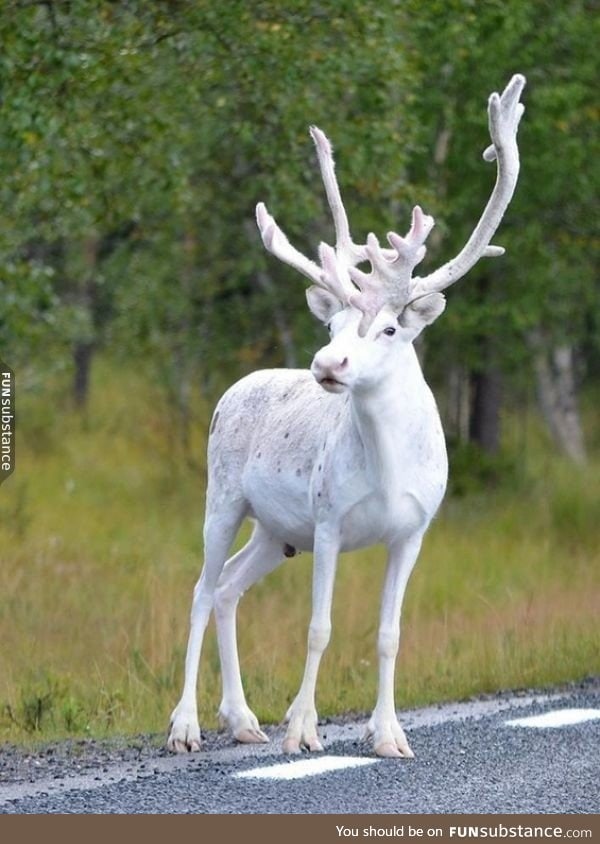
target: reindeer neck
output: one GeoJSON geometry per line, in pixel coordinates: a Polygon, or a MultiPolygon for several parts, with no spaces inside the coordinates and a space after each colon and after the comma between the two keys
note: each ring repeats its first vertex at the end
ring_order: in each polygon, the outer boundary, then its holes
{"type": "Polygon", "coordinates": [[[414,348],[408,344],[392,374],[372,390],[352,392],[351,409],[352,417],[365,451],[367,472],[387,489],[392,490],[398,477],[398,467],[410,465],[412,455],[418,447],[417,439],[421,436],[427,425],[427,417],[431,402],[430,391],[425,382],[414,348]]]}

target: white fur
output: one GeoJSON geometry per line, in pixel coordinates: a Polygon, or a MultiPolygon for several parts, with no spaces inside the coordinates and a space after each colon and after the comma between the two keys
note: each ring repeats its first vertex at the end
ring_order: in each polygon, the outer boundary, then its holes
{"type": "Polygon", "coordinates": [[[336,249],[320,244],[320,267],[293,248],[262,203],[257,208],[257,220],[266,248],[313,281],[306,298],[313,313],[330,327],[331,341],[315,355],[310,371],[272,370],[256,372],[232,386],[218,404],[212,421],[208,452],[208,483],[204,532],[205,564],[194,593],[182,698],[172,714],[168,748],[177,751],[200,749],[196,688],[202,640],[211,610],[215,610],[223,683],[220,715],[240,742],[267,741],[245,700],[236,645],[235,611],[242,593],[296,550],[314,551],[313,607],[308,636],[308,652],[302,685],[288,712],[284,751],[322,750],[317,733],[315,690],[319,664],[330,637],[333,587],[338,553],[381,543],[389,550],[378,633],[379,681],[377,702],[367,728],[378,756],[413,756],[394,711],[394,676],[403,596],[426,530],[443,497],[447,480],[447,461],[444,438],[434,399],[426,384],[412,344],[417,335],[443,312],[446,303],[440,291],[460,278],[481,256],[495,256],[502,250],[488,246],[514,190],[518,172],[517,127],[523,109],[518,100],[525,79],[515,75],[503,93],[490,98],[489,113],[493,146],[486,150],[486,160],[498,160],[498,177],[492,196],[475,231],[458,257],[422,280],[411,275],[425,253],[424,241],[434,222],[416,206],[407,236],[387,235],[392,249],[381,249],[373,234],[363,246],[353,243],[335,175],[330,143],[320,129],[311,128],[336,232],[336,249]],[[255,519],[254,534],[244,548],[228,560],[229,550],[243,518],[255,519]],[[368,276],[356,267],[367,259],[373,268],[368,276]]]}
{"type": "Polygon", "coordinates": [[[318,664],[329,639],[332,590],[338,553],[380,543],[387,545],[389,556],[379,632],[380,682],[378,701],[370,723],[376,751],[383,755],[411,755],[395,714],[393,680],[402,598],[424,533],[442,499],[448,475],[444,439],[434,399],[423,378],[411,341],[423,324],[406,329],[398,325],[396,315],[385,310],[378,315],[364,339],[357,334],[361,313],[347,308],[333,317],[332,341],[315,356],[311,372],[293,370],[258,371],[236,383],[223,397],[216,408],[210,439],[205,534],[205,567],[195,592],[184,696],[173,714],[169,745],[173,750],[196,749],[200,743],[196,709],[196,673],[202,637],[214,600],[223,673],[223,699],[219,712],[240,740],[260,740],[263,735],[245,700],[241,684],[235,640],[235,609],[240,596],[250,585],[283,561],[285,546],[315,552],[314,605],[309,632],[309,651],[303,685],[289,711],[285,750],[296,751],[303,745],[319,750],[314,699],[318,664]],[[255,530],[247,546],[226,564],[229,547],[244,517],[255,518],[255,530]],[[327,375],[343,376],[345,386],[323,389],[314,378],[327,375]],[[394,337],[385,336],[384,328],[395,328],[394,337]]]}

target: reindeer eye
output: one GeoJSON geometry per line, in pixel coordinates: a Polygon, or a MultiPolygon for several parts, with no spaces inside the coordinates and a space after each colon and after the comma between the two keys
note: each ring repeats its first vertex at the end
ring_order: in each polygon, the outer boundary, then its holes
{"type": "Polygon", "coordinates": [[[383,330],[384,334],[388,336],[392,336],[396,333],[396,329],[393,327],[388,327],[383,330]]]}
{"type": "Polygon", "coordinates": [[[329,322],[326,326],[327,331],[330,333],[331,333],[331,322],[329,322]]]}

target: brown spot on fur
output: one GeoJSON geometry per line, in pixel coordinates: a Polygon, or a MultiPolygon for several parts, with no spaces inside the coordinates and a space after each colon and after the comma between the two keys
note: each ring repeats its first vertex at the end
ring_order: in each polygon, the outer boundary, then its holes
{"type": "Polygon", "coordinates": [[[219,411],[216,411],[216,412],[213,418],[210,430],[210,434],[213,434],[216,429],[217,424],[219,417],[219,411]]]}
{"type": "Polygon", "coordinates": [[[290,544],[286,543],[284,546],[284,555],[289,558],[294,557],[297,553],[296,549],[292,546],[290,544]]]}

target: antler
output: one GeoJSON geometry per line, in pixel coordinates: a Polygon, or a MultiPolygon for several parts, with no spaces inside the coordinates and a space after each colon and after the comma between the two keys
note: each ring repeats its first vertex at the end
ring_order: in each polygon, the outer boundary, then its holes
{"type": "Polygon", "coordinates": [[[412,213],[412,224],[408,234],[404,238],[393,232],[389,232],[387,238],[392,250],[382,249],[375,235],[370,233],[367,239],[366,253],[372,267],[371,273],[366,274],[354,268],[349,270],[350,276],[361,292],[353,294],[349,303],[363,312],[363,318],[359,327],[359,335],[364,336],[371,322],[385,304],[400,313],[410,299],[412,283],[411,279],[413,268],[425,257],[426,249],[424,243],[434,224],[434,218],[424,214],[419,206],[415,206],[412,213]]]}
{"type": "Polygon", "coordinates": [[[466,245],[456,257],[431,274],[422,278],[412,276],[412,272],[425,255],[425,241],[434,224],[434,218],[424,214],[418,205],[413,209],[411,229],[404,238],[393,232],[386,235],[391,249],[381,248],[376,236],[370,233],[364,245],[355,244],[351,237],[348,221],[337,182],[331,145],[323,132],[314,126],[309,129],[315,145],[328,202],[333,218],[336,239],[335,248],[321,242],[319,249],[320,266],[306,257],[292,246],[262,202],[257,205],[256,215],[263,242],[268,251],[306,276],[315,284],[329,291],[343,304],[355,307],[364,313],[358,331],[363,337],[377,313],[386,305],[399,313],[409,303],[430,293],[443,290],[465,275],[481,257],[494,257],[505,253],[503,248],[489,244],[513,195],[519,172],[519,159],[516,134],[525,107],[518,101],[526,81],[522,75],[515,74],[501,95],[493,92],[488,104],[489,124],[492,143],[483,153],[485,161],[497,160],[497,179],[487,206],[466,245]],[[371,272],[367,275],[356,268],[364,260],[371,262],[371,272]]]}
{"type": "Polygon", "coordinates": [[[341,197],[335,171],[335,165],[331,145],[325,134],[317,126],[311,126],[309,130],[315,144],[327,198],[332,214],[336,238],[335,254],[338,261],[347,268],[354,267],[367,258],[365,246],[355,244],[351,238],[347,216],[341,197]]]}
{"type": "Polygon", "coordinates": [[[497,179],[491,196],[477,225],[461,252],[454,258],[432,273],[422,278],[415,277],[411,300],[431,292],[443,290],[457,281],[469,271],[481,257],[496,257],[505,253],[502,247],[489,245],[499,225],[514,192],[519,172],[519,155],[516,137],[518,126],[525,108],[519,99],[526,82],[524,75],[516,74],[511,79],[501,95],[495,92],[490,96],[488,105],[489,127],[492,143],[483,153],[483,159],[490,162],[497,159],[497,179]]]}
{"type": "Polygon", "coordinates": [[[387,303],[399,310],[406,304],[412,271],[425,255],[424,242],[434,223],[433,218],[423,214],[418,205],[414,209],[411,229],[404,239],[392,231],[387,236],[392,249],[382,249],[373,233],[369,235],[366,244],[355,244],[351,237],[348,220],[337,182],[331,144],[323,132],[313,125],[310,130],[316,149],[327,198],[332,214],[335,232],[335,249],[322,242],[319,247],[320,266],[306,257],[292,246],[263,203],[257,204],[256,215],[263,242],[268,251],[309,278],[313,283],[329,291],[344,305],[352,305],[364,313],[358,332],[363,336],[376,313],[387,303]],[[367,275],[356,269],[357,264],[369,259],[373,271],[367,275]]]}
{"type": "Polygon", "coordinates": [[[352,241],[348,221],[335,174],[335,168],[331,145],[324,133],[315,126],[310,126],[310,133],[316,147],[321,173],[329,206],[332,213],[336,238],[335,249],[322,242],[319,248],[320,266],[306,257],[292,246],[263,203],[258,204],[256,210],[257,222],[265,247],[279,259],[301,272],[317,285],[329,291],[344,304],[349,304],[349,300],[356,290],[350,279],[349,270],[367,257],[365,247],[357,245],[352,241]]]}

